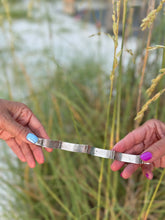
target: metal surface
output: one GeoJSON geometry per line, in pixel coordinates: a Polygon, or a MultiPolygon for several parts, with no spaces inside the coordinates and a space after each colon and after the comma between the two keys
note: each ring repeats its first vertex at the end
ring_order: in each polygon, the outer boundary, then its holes
{"type": "Polygon", "coordinates": [[[87,145],[71,143],[59,141],[56,141],[48,139],[39,138],[37,142],[35,144],[40,146],[48,148],[59,149],[72,152],[76,152],[89,154],[93,156],[101,157],[103,158],[112,159],[128,163],[139,164],[150,164],[145,162],[141,160],[139,155],[128,154],[116,152],[112,150],[107,150],[99,148],[97,148],[87,145]]]}

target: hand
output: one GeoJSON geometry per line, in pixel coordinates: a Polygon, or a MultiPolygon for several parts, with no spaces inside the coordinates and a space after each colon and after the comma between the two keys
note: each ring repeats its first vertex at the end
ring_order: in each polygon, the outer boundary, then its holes
{"type": "MultiPolygon", "coordinates": [[[[114,146],[113,150],[120,152],[123,152],[131,154],[137,154],[135,155],[141,154],[141,156],[140,156],[143,161],[151,163],[150,165],[142,165],[141,166],[143,173],[148,179],[152,179],[153,175],[152,171],[154,167],[160,167],[165,168],[165,124],[159,120],[151,119],[138,128],[131,132],[114,146]]],[[[126,165],[126,166],[121,174],[122,177],[126,179],[130,177],[140,166],[140,165],[132,164],[131,164],[126,165]]],[[[116,171],[118,170],[124,166],[124,163],[119,161],[114,161],[111,166],[112,171],[116,171]]]]}
{"type": "MultiPolygon", "coordinates": [[[[5,140],[8,145],[18,157],[22,162],[27,162],[29,166],[29,167],[34,168],[35,166],[35,159],[41,165],[44,161],[44,156],[42,150],[42,148],[33,144],[26,139],[27,135],[30,133],[32,133],[40,137],[45,138],[49,138],[46,132],[43,127],[39,121],[34,115],[30,109],[25,105],[21,103],[8,101],[6,100],[0,99],[0,138],[4,140],[5,140]]],[[[49,152],[53,151],[51,150],[53,149],[45,149],[49,152]]]]}

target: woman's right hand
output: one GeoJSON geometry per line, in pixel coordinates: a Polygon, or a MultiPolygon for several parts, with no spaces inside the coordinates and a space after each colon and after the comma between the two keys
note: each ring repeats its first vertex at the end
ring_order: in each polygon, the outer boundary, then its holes
{"type": "MultiPolygon", "coordinates": [[[[36,161],[40,164],[44,163],[44,156],[42,150],[42,148],[34,144],[37,140],[37,136],[40,137],[45,138],[49,138],[44,128],[40,122],[30,109],[24,104],[23,103],[7,101],[7,100],[0,99],[0,139],[1,139],[5,140],[8,145],[18,157],[22,162],[27,162],[29,166],[29,167],[34,168],[35,166],[35,161],[36,161]]],[[[51,153],[52,149],[46,148],[47,151],[51,153]]]]}

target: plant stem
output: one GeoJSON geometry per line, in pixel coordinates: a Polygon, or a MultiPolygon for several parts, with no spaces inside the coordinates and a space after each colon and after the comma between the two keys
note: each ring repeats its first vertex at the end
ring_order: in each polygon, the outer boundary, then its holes
{"type": "MultiPolygon", "coordinates": [[[[140,83],[139,85],[138,96],[136,110],[137,114],[140,110],[141,102],[142,89],[144,78],[146,67],[147,62],[148,58],[148,50],[146,49],[145,52],[144,60],[142,69],[140,83]]],[[[147,48],[149,47],[151,39],[152,33],[153,24],[152,24],[149,30],[147,41],[147,43],[146,48],[147,48]]],[[[154,9],[155,4],[155,0],[152,0],[152,3],[151,10],[154,9]]],[[[135,128],[136,126],[137,128],[140,123],[140,120],[136,120],[135,124],[135,128]]]]}
{"type": "MultiPolygon", "coordinates": [[[[158,114],[160,103],[160,97],[157,101],[156,106],[155,118],[157,119],[158,118],[158,114]]],[[[161,69],[162,67],[162,69],[165,68],[165,47],[163,50],[162,63],[161,69]]],[[[163,81],[161,81],[159,85],[159,89],[160,87],[159,92],[161,89],[164,85],[163,86],[163,81]]],[[[164,39],[164,45],[165,43],[165,37],[164,39]]],[[[165,31],[164,32],[165,34],[165,31]]]]}
{"type": "Polygon", "coordinates": [[[41,177],[41,176],[38,175],[38,179],[39,181],[44,187],[53,199],[66,211],[68,215],[74,219],[76,219],[76,218],[71,212],[62,202],[58,197],[47,185],[41,177]]]}
{"type": "Polygon", "coordinates": [[[150,210],[151,208],[157,193],[160,185],[162,181],[165,174],[165,169],[164,169],[159,180],[154,192],[152,196],[151,200],[149,204],[145,215],[144,220],[147,220],[148,216],[150,212],[150,210]]]}
{"type": "Polygon", "coordinates": [[[144,199],[144,205],[139,215],[137,220],[141,220],[143,215],[144,215],[144,213],[146,209],[147,203],[147,199],[148,201],[150,197],[149,196],[150,182],[150,180],[146,180],[145,192],[144,199]]]}
{"type": "Polygon", "coordinates": [[[122,39],[121,52],[119,64],[119,74],[118,79],[117,98],[118,98],[117,105],[117,121],[116,138],[116,142],[118,142],[120,138],[120,119],[121,103],[121,89],[122,73],[122,61],[123,51],[125,36],[125,25],[126,21],[127,7],[127,1],[129,0],[124,0],[123,17],[122,22],[123,20],[122,29],[122,39]]]}
{"type": "MultiPolygon", "coordinates": [[[[106,124],[104,136],[104,150],[106,146],[106,142],[108,130],[109,122],[110,108],[112,96],[113,88],[115,73],[118,64],[117,57],[118,37],[119,23],[120,11],[120,7],[121,1],[119,0],[115,2],[114,0],[112,1],[113,7],[113,16],[112,14],[113,21],[114,41],[114,53],[113,68],[111,72],[110,78],[111,82],[109,97],[107,112],[106,124]],[[116,5],[116,9],[115,7],[116,5]]],[[[99,220],[100,218],[100,212],[101,194],[101,189],[103,176],[104,160],[105,159],[102,159],[100,173],[98,184],[98,192],[97,205],[96,220],[99,220]]]]}

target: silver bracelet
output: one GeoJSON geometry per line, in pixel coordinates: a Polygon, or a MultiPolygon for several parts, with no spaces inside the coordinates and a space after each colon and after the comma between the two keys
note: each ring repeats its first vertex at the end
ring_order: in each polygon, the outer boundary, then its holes
{"type": "Polygon", "coordinates": [[[126,163],[141,164],[149,164],[151,163],[147,163],[141,160],[140,156],[138,155],[129,154],[117,152],[112,150],[107,150],[90,146],[90,145],[79,144],[71,143],[60,141],[52,140],[48,139],[38,138],[38,140],[35,144],[39,146],[46,147],[46,148],[59,149],[72,152],[85,153],[93,156],[110,159],[121,161],[126,163]]]}

